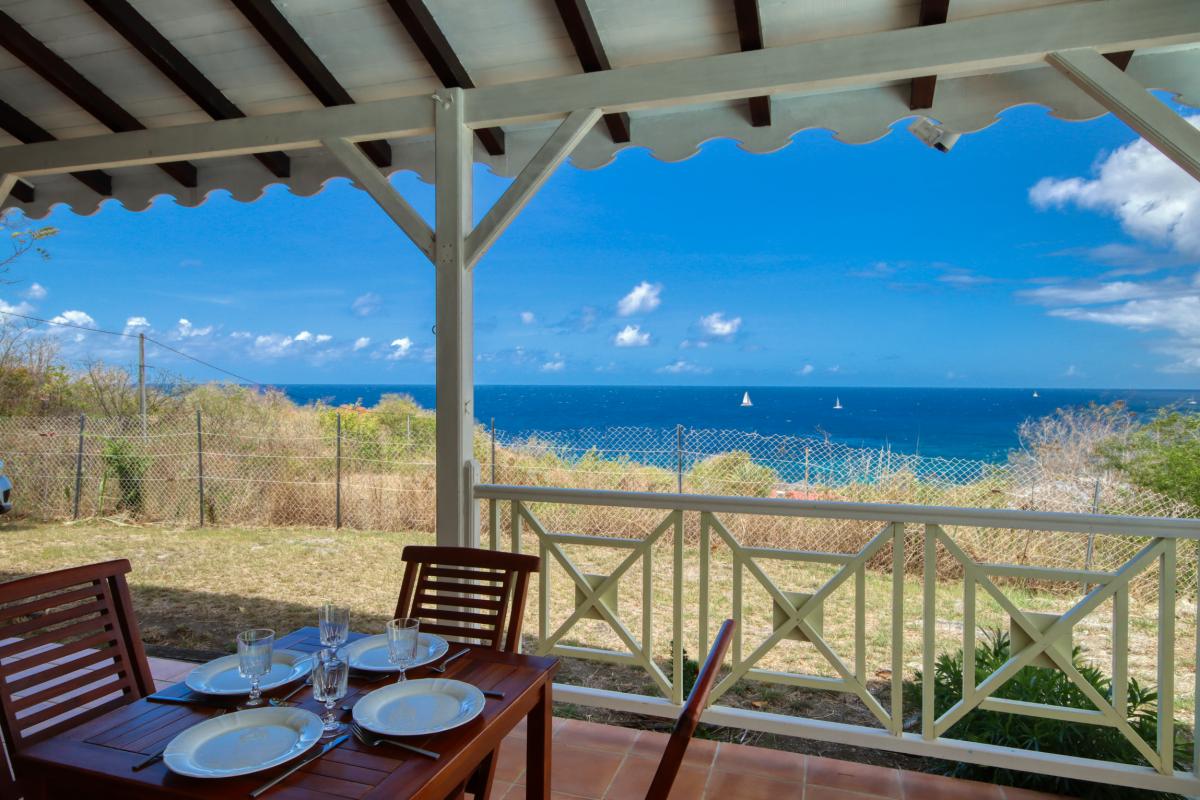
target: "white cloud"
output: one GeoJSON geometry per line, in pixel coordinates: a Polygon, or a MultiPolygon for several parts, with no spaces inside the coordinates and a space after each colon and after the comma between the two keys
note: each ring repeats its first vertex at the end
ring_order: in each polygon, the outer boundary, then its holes
{"type": "Polygon", "coordinates": [[[175,333],[180,338],[188,338],[209,336],[215,328],[211,325],[199,328],[195,327],[187,318],[180,318],[175,333]]]}
{"type": "Polygon", "coordinates": [[[726,318],[723,312],[715,312],[702,317],[699,322],[702,330],[706,336],[717,338],[728,338],[736,334],[742,323],[741,317],[726,318]]]}
{"type": "Polygon", "coordinates": [[[1157,293],[1153,285],[1126,281],[1117,281],[1108,283],[1094,284],[1050,285],[1017,293],[1021,297],[1043,305],[1091,305],[1123,301],[1151,296],[1157,293]]]}
{"type": "Polygon", "coordinates": [[[410,352],[413,346],[413,341],[408,337],[394,339],[390,344],[392,350],[387,357],[390,360],[399,360],[405,358],[410,352]]]}
{"type": "Polygon", "coordinates": [[[313,334],[306,330],[302,330],[293,337],[295,342],[307,342],[313,339],[313,334]]]}
{"type": "Polygon", "coordinates": [[[554,360],[548,361],[541,365],[540,370],[544,372],[554,372],[552,373],[562,372],[566,366],[565,360],[556,357],[554,360]]]}
{"type": "Polygon", "coordinates": [[[281,334],[267,334],[256,336],[253,344],[254,354],[267,357],[276,357],[281,356],[290,351],[294,342],[293,337],[281,334]]]}
{"type": "Polygon", "coordinates": [[[1200,294],[1136,300],[1100,308],[1082,308],[1078,307],[1055,309],[1048,312],[1053,316],[1074,320],[1095,322],[1123,327],[1141,331],[1165,330],[1192,341],[1191,343],[1200,346],[1200,294]]]}
{"type": "MultiPolygon", "coordinates": [[[[1144,140],[1140,139],[1112,152],[1099,163],[1094,178],[1044,178],[1031,188],[1029,195],[1032,203],[1039,208],[1060,208],[1070,205],[1114,215],[1131,236],[1170,248],[1190,257],[1200,257],[1200,184],[1144,140]]],[[[1200,114],[1187,118],[1193,126],[1200,127],[1200,114]]]]}
{"type": "Polygon", "coordinates": [[[28,287],[23,294],[24,297],[30,300],[42,300],[47,296],[48,290],[40,284],[35,282],[28,287]]]}
{"type": "Polygon", "coordinates": [[[806,376],[811,375],[815,370],[814,365],[810,364],[804,364],[799,371],[799,375],[806,376]]]}
{"type": "Polygon", "coordinates": [[[1066,377],[1070,378],[1077,377],[1081,377],[1083,374],[1077,367],[1076,365],[1072,364],[1066,368],[1063,374],[1065,378],[1066,377]]]}
{"type": "Polygon", "coordinates": [[[4,312],[9,313],[25,315],[31,314],[35,309],[30,303],[23,301],[14,305],[0,299],[0,312],[4,312]]]}
{"type": "Polygon", "coordinates": [[[639,313],[645,313],[655,310],[661,303],[661,293],[663,288],[662,284],[652,284],[644,280],[633,288],[628,294],[621,298],[617,305],[617,311],[620,316],[629,316],[639,313]]]}
{"type": "MultiPolygon", "coordinates": [[[[67,325],[94,329],[96,322],[90,315],[80,310],[67,310],[49,320],[57,326],[67,325]]],[[[74,341],[79,342],[83,341],[86,336],[82,333],[76,333],[73,337],[74,341]]],[[[66,333],[67,329],[62,327],[56,327],[51,329],[54,333],[66,333]]]]}
{"type": "Polygon", "coordinates": [[[650,333],[641,331],[639,326],[635,325],[628,325],[615,335],[613,342],[617,347],[643,347],[650,345],[650,333]]]}
{"type": "Polygon", "coordinates": [[[328,334],[317,334],[314,340],[316,344],[320,344],[325,343],[331,340],[332,336],[328,334]]]}
{"type": "Polygon", "coordinates": [[[531,325],[536,321],[536,317],[532,311],[521,311],[520,316],[521,322],[526,325],[531,325]]]}
{"type": "Polygon", "coordinates": [[[353,350],[358,351],[368,347],[371,341],[370,337],[363,336],[356,339],[353,345],[353,350]]]}
{"type": "Polygon", "coordinates": [[[706,374],[712,371],[709,368],[700,366],[690,362],[681,359],[660,368],[657,371],[661,373],[674,374],[706,374]]]}
{"type": "Polygon", "coordinates": [[[126,321],[123,331],[126,334],[132,334],[143,333],[151,328],[151,324],[145,316],[130,316],[126,321]]]}
{"type": "Polygon", "coordinates": [[[382,298],[377,294],[373,292],[367,292],[357,297],[352,304],[352,312],[358,316],[363,317],[369,316],[380,310],[382,306],[382,298]]]}

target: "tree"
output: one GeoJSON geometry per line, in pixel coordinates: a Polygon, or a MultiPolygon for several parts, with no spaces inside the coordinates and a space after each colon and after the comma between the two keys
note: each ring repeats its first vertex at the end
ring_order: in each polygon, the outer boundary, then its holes
{"type": "Polygon", "coordinates": [[[1182,412],[1164,409],[1151,421],[1137,427],[1125,436],[1108,440],[1098,447],[1098,452],[1106,466],[1121,471],[1134,483],[1174,499],[1200,506],[1200,414],[1182,412]]]}

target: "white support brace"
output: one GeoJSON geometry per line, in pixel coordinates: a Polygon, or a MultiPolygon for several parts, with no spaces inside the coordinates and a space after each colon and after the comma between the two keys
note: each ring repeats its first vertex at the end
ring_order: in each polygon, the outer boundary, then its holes
{"type": "Polygon", "coordinates": [[[435,237],[436,299],[436,542],[442,546],[479,546],[478,514],[467,513],[473,487],[468,486],[469,464],[473,456],[474,418],[473,393],[473,273],[466,265],[466,237],[471,225],[473,136],[464,123],[465,92],[459,88],[440,90],[434,101],[436,124],[435,149],[436,231],[435,237]]]}
{"type": "Polygon", "coordinates": [[[1086,48],[1049,54],[1047,60],[1087,94],[1127,124],[1168,158],[1200,181],[1200,131],[1151,94],[1145,88],[1094,49],[1086,48]]]}
{"type": "MultiPolygon", "coordinates": [[[[1085,0],[970,18],[943,24],[861,34],[737,53],[693,58],[575,75],[536,79],[466,90],[468,111],[463,123],[472,128],[562,118],[577,108],[600,108],[607,112],[678,106],[780,93],[800,95],[872,86],[933,74],[946,78],[1000,70],[1041,66],[1049,53],[1085,47],[1106,51],[1154,48],[1200,42],[1200,4],[1194,0],[1085,0]]],[[[353,141],[430,135],[434,124],[426,95],[357,104],[102,135],[0,148],[0,171],[29,176],[270,151],[318,147],[325,138],[343,138],[353,141]]]]}
{"type": "Polygon", "coordinates": [[[364,189],[425,255],[432,263],[435,259],[434,250],[434,233],[431,227],[392,185],[388,179],[355,144],[345,139],[330,138],[322,140],[322,144],[343,166],[360,187],[364,189]]]}
{"type": "Polygon", "coordinates": [[[0,173],[0,206],[6,201],[19,179],[17,175],[10,173],[0,173]]]}
{"type": "Polygon", "coordinates": [[[503,232],[529,201],[595,125],[603,113],[597,108],[572,111],[534,156],[467,238],[467,264],[470,269],[503,232]]]}

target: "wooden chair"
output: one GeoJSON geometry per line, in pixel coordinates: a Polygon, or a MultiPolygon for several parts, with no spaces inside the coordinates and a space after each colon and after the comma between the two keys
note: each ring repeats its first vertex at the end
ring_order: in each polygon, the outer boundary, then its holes
{"type": "MultiPolygon", "coordinates": [[[[154,685],[124,576],[132,569],[128,560],[115,560],[28,577],[0,584],[0,727],[10,763],[26,747],[154,692],[154,685]]],[[[18,773],[15,786],[0,775],[0,798],[21,797],[18,773]]]]}
{"type": "Polygon", "coordinates": [[[421,619],[421,630],[458,640],[473,640],[493,649],[515,653],[519,645],[529,575],[539,569],[540,558],[533,556],[463,547],[407,546],[401,555],[406,565],[395,616],[421,619]]]}
{"type": "MultiPolygon", "coordinates": [[[[395,614],[397,618],[410,617],[421,619],[421,630],[461,641],[472,641],[503,652],[516,652],[519,646],[529,575],[539,569],[540,559],[534,556],[462,547],[409,546],[401,554],[406,566],[395,614]]],[[[470,780],[450,794],[449,800],[463,797],[465,792],[472,792],[476,800],[490,800],[498,753],[492,752],[482,761],[470,780]]]]}
{"type": "Polygon", "coordinates": [[[728,619],[722,625],[703,665],[700,669],[695,683],[672,732],[646,796],[646,800],[667,800],[691,739],[699,723],[721,665],[730,646],[736,626],[735,620],[728,619]]]}

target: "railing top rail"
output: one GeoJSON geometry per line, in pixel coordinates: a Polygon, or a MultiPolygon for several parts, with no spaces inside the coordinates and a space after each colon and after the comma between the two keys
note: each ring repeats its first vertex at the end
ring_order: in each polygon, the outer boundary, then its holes
{"type": "Polygon", "coordinates": [[[831,519],[1004,528],[1037,531],[1057,531],[1135,536],[1148,536],[1200,540],[1200,519],[1183,519],[997,509],[937,507],[933,506],[721,496],[479,484],[474,487],[475,498],[482,500],[514,500],[575,505],[605,506],[831,519]]]}

